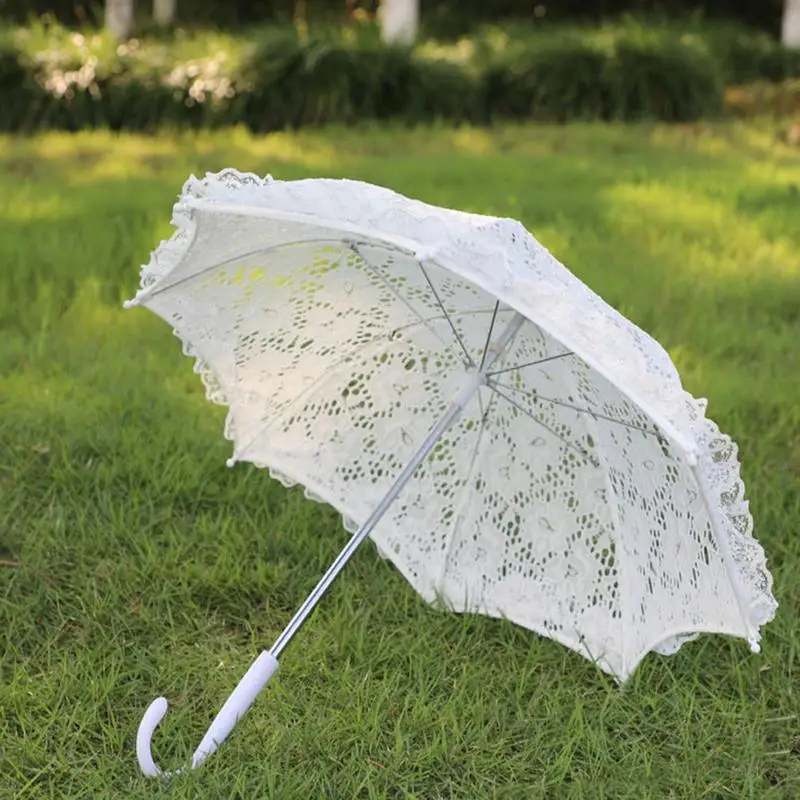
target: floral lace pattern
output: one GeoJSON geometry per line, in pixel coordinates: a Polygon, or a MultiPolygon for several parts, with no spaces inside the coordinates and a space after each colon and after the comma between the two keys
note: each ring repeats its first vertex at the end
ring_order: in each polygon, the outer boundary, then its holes
{"type": "MultiPolygon", "coordinates": [[[[225,431],[240,456],[265,467],[287,486],[301,482],[311,499],[335,503],[351,532],[363,521],[366,506],[349,505],[333,484],[298,461],[284,471],[273,456],[259,458],[255,430],[256,420],[270,418],[275,440],[300,435],[317,442],[306,456],[322,463],[324,446],[335,452],[339,428],[317,435],[340,412],[322,400],[310,376],[300,391],[288,388],[299,363],[295,349],[306,346],[311,359],[337,359],[321,338],[288,344],[285,329],[263,318],[275,331],[271,339],[259,338],[256,279],[233,273],[266,249],[300,244],[319,261],[305,272],[303,294],[348,299],[372,298],[373,305],[354,317],[359,327],[346,342],[353,355],[347,370],[363,369],[357,389],[388,417],[397,413],[397,384],[388,392],[371,373],[377,321],[409,329],[405,361],[421,350],[421,341],[449,335],[441,319],[423,327],[418,319],[435,319],[436,305],[425,300],[416,267],[425,262],[449,304],[476,319],[496,298],[502,305],[498,326],[515,310],[528,320],[507,359],[554,359],[567,350],[580,358],[534,369],[531,386],[517,385],[535,398],[547,380],[569,387],[573,402],[598,410],[630,431],[652,425],[664,436],[627,438],[597,416],[580,418],[554,406],[547,412],[517,402],[482,441],[477,432],[492,397],[484,393],[447,442],[454,469],[471,464],[456,484],[461,500],[453,502],[444,488],[438,513],[450,514],[465,531],[503,526],[506,561],[474,578],[482,599],[461,605],[455,598],[465,588],[458,573],[487,558],[488,542],[479,535],[443,538],[437,567],[429,575],[423,557],[413,556],[397,531],[423,513],[409,500],[374,538],[383,555],[390,557],[426,599],[448,594],[451,607],[508,616],[583,653],[624,680],[648,650],[669,654],[706,629],[744,635],[756,651],[762,626],[772,619],[777,608],[762,546],[755,540],[735,445],[706,415],[706,402],[687,394],[669,357],[660,345],[602,300],[555,259],[519,222],[433,207],[376,186],[348,180],[279,181],[227,170],[188,180],[173,213],[174,236],[160,245],[142,270],[139,300],[172,324],[213,402],[230,406],[225,431]],[[464,494],[493,482],[491,471],[518,469],[535,451],[519,444],[526,415],[595,447],[598,456],[578,466],[566,446],[545,436],[559,463],[552,486],[540,486],[525,495],[495,485],[491,503],[480,507],[464,494]],[[219,312],[236,307],[236,346],[222,354],[192,315],[192,299],[179,300],[177,285],[201,284],[206,294],[217,292],[219,312]],[[746,624],[744,632],[722,618],[676,617],[656,609],[659,599],[679,594],[685,601],[703,586],[714,596],[708,604],[735,603],[746,624]],[[619,541],[621,527],[648,532],[648,517],[665,512],[675,517],[667,526],[692,528],[693,542],[676,546],[674,567],[651,541],[619,541]],[[552,586],[549,595],[527,596],[523,581],[567,579],[580,567],[596,575],[582,590],[580,631],[563,624],[575,600],[552,586]],[[236,375],[255,366],[277,383],[275,405],[264,410],[264,398],[232,393],[236,375]],[[552,522],[590,490],[604,501],[572,529],[552,522]],[[536,539],[504,513],[522,498],[543,510],[536,539]],[[355,242],[337,273],[321,243],[326,238],[355,242]],[[616,621],[641,628],[634,646],[618,654],[616,621]],[[656,464],[645,490],[635,486],[642,464],[656,464]],[[399,298],[416,312],[407,316],[384,310],[399,298]],[[531,618],[513,604],[538,604],[543,611],[531,618]],[[267,353],[281,353],[281,368],[266,365],[267,353]],[[301,222],[316,238],[298,242],[301,222]],[[565,536],[578,555],[558,552],[565,536]],[[507,459],[486,455],[490,447],[503,448],[507,459]],[[633,580],[652,585],[643,594],[630,586],[633,580]],[[314,413],[314,427],[302,419],[314,413]]],[[[291,313],[296,331],[312,312],[297,300],[299,289],[288,285],[269,289],[291,313]]],[[[314,303],[315,325],[335,342],[341,314],[335,301],[314,303]]],[[[378,468],[371,435],[364,434],[358,446],[370,454],[375,486],[402,464],[383,454],[378,468]]],[[[479,353],[481,344],[464,316],[457,328],[470,353],[479,353]]],[[[440,358],[439,371],[456,373],[461,352],[452,347],[440,358]]],[[[535,486],[545,466],[542,460],[519,485],[535,486]]],[[[448,397],[431,387],[427,402],[443,408],[448,397]]],[[[355,486],[364,476],[343,474],[337,466],[340,483],[355,486]]],[[[273,250],[276,258],[289,269],[290,258],[273,250]]],[[[441,480],[422,468],[421,479],[441,480]]],[[[370,427],[366,411],[357,426],[370,427]]]]}

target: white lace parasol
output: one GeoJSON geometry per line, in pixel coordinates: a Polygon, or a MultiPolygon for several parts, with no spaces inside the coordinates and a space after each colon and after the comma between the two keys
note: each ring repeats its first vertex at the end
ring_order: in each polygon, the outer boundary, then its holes
{"type": "Polygon", "coordinates": [[[442,600],[451,609],[504,617],[561,642],[624,681],[648,652],[670,653],[703,631],[743,637],[757,651],[760,627],[773,618],[776,606],[762,548],[754,538],[734,443],[705,416],[706,403],[684,392],[677,371],[662,347],[582,284],[516,221],[440,209],[361,182],[332,180],[275,181],[230,171],[188,181],[174,212],[175,235],[157,249],[142,273],[142,288],[132,304],[143,304],[168,322],[196,362],[210,399],[229,406],[225,435],[234,443],[234,461],[250,461],[340,511],[350,532],[364,530],[427,601],[442,600]],[[454,402],[458,412],[432,435],[454,402]]]}

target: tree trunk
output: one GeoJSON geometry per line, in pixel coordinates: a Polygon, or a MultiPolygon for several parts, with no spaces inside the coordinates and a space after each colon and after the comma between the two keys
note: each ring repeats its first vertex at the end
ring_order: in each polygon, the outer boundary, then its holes
{"type": "Polygon", "coordinates": [[[800,0],[784,0],[784,5],[781,40],[783,45],[790,48],[800,49],[800,0]]]}
{"type": "Polygon", "coordinates": [[[390,44],[412,45],[415,41],[418,33],[420,13],[419,0],[383,0],[380,7],[381,35],[384,42],[390,44]]]}
{"type": "Polygon", "coordinates": [[[174,23],[176,11],[176,0],[153,0],[153,18],[156,25],[160,27],[170,27],[174,23]]]}
{"type": "Polygon", "coordinates": [[[134,5],[133,0],[106,0],[105,9],[105,27],[116,39],[124,41],[128,39],[132,35],[134,26],[134,5]]]}

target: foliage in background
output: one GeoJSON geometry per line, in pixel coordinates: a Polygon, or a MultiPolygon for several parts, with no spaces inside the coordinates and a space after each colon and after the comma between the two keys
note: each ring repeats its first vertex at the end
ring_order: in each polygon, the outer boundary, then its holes
{"type": "MultiPolygon", "coordinates": [[[[461,36],[477,23],[513,18],[521,19],[534,17],[538,20],[560,22],[582,20],[594,23],[624,13],[659,14],[671,19],[693,15],[708,20],[729,19],[774,34],[779,30],[783,0],[652,0],[490,0],[421,0],[422,22],[433,36],[461,36]]],[[[294,14],[304,8],[307,16],[316,22],[324,19],[341,21],[347,6],[344,0],[235,0],[177,0],[177,18],[180,24],[220,27],[263,25],[290,22],[294,14]]],[[[32,17],[51,16],[62,24],[82,26],[101,23],[103,3],[96,0],[0,0],[0,17],[23,24],[32,17]]],[[[375,8],[376,0],[361,0],[359,6],[368,10],[375,8]]],[[[149,13],[150,3],[139,3],[139,12],[149,13]]]]}
{"type": "MultiPolygon", "coordinates": [[[[725,105],[733,115],[746,118],[772,113],[778,116],[789,117],[800,117],[800,80],[795,79],[777,83],[762,81],[739,87],[730,87],[726,92],[725,105]]],[[[793,133],[792,143],[799,144],[798,133],[793,133]]],[[[795,125],[792,130],[797,131],[799,126],[795,125]]]]}
{"type": "Polygon", "coordinates": [[[313,27],[310,32],[289,26],[253,30],[246,37],[220,33],[178,33],[173,37],[152,36],[118,45],[100,32],[77,33],[43,22],[0,34],[0,131],[108,127],[112,129],[147,130],[167,126],[198,128],[241,124],[260,132],[336,122],[353,123],[364,119],[400,120],[411,124],[434,121],[485,123],[508,118],[564,122],[577,119],[688,121],[715,114],[722,107],[725,85],[761,80],[776,81],[800,77],[800,52],[785,51],[772,37],[730,25],[643,23],[629,18],[597,27],[527,25],[520,23],[486,26],[456,41],[426,40],[411,51],[383,47],[371,25],[313,27]]]}
{"type": "Polygon", "coordinates": [[[632,120],[646,118],[668,121],[689,121],[719,111],[722,99],[723,71],[705,47],[681,37],[631,26],[613,30],[587,31],[572,30],[553,35],[539,35],[530,39],[533,46],[514,46],[488,68],[486,80],[487,92],[497,115],[565,122],[573,119],[632,120]]]}

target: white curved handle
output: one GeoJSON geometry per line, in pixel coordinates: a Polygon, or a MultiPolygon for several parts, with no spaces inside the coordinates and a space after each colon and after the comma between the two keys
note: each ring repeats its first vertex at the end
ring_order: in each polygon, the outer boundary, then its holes
{"type": "MultiPolygon", "coordinates": [[[[191,769],[197,767],[222,744],[238,721],[242,717],[277,669],[278,661],[270,652],[265,650],[256,659],[230,695],[210,726],[192,757],[191,769]]],[[[151,777],[179,775],[186,771],[163,772],[154,761],[151,751],[151,741],[153,733],[167,712],[168,704],[165,698],[159,697],[150,704],[140,723],[137,734],[136,751],[140,768],[145,776],[151,777]]]]}

